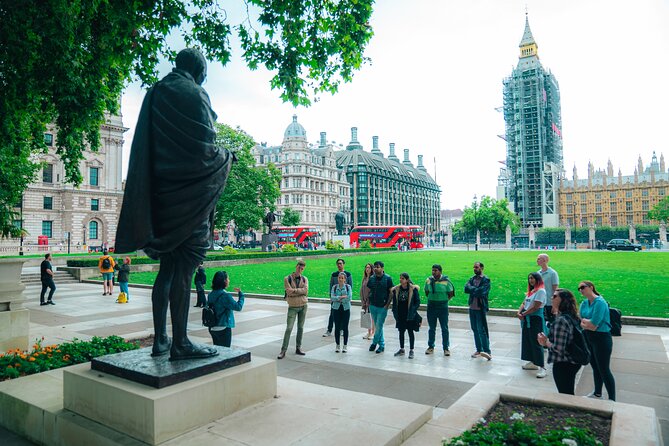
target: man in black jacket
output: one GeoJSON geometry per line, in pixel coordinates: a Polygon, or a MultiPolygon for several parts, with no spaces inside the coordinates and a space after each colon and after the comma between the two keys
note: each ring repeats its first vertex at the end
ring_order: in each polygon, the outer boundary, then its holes
{"type": "Polygon", "coordinates": [[[49,305],[55,305],[52,299],[55,292],[56,288],[53,278],[54,274],[53,272],[53,268],[51,263],[52,257],[50,253],[45,254],[45,260],[41,262],[40,271],[40,276],[42,287],[40,297],[40,306],[49,305]],[[50,290],[47,301],[44,300],[46,291],[48,287],[50,290]]]}
{"type": "Polygon", "coordinates": [[[488,297],[491,283],[488,277],[483,274],[484,265],[480,262],[476,262],[473,267],[474,273],[465,286],[464,292],[469,295],[469,313],[470,323],[473,333],[476,347],[476,351],[471,356],[472,358],[481,357],[491,361],[491,354],[488,327],[486,318],[486,314],[488,310],[488,297]]]}
{"type": "Polygon", "coordinates": [[[196,271],[194,281],[197,293],[197,301],[195,307],[206,307],[206,299],[204,287],[207,281],[205,269],[201,261],[196,271]]]}
{"type": "MultiPolygon", "coordinates": [[[[352,276],[350,272],[344,270],[345,260],[339,257],[336,262],[337,270],[331,274],[331,276],[328,291],[328,295],[331,293],[333,286],[338,283],[338,277],[341,272],[346,273],[346,282],[352,289],[353,285],[352,280],[352,276]]],[[[327,329],[323,336],[324,337],[332,336],[332,332],[334,323],[334,311],[331,307],[330,314],[327,329]]]]}

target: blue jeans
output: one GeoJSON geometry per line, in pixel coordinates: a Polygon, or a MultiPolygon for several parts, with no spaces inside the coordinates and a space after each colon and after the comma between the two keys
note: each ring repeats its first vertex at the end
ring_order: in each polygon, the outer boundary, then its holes
{"type": "Polygon", "coordinates": [[[385,344],[383,329],[384,325],[387,315],[388,309],[384,307],[378,307],[370,304],[370,311],[373,322],[375,329],[374,337],[373,338],[372,343],[384,348],[385,344]]]}
{"type": "Polygon", "coordinates": [[[428,345],[431,349],[435,347],[435,340],[437,321],[439,322],[441,328],[442,338],[442,345],[444,350],[449,350],[449,339],[448,320],[449,312],[447,304],[442,304],[432,305],[428,301],[427,310],[427,318],[429,327],[428,332],[428,345]]]}
{"type": "Polygon", "coordinates": [[[485,352],[490,354],[489,335],[487,327],[487,324],[484,324],[485,315],[484,310],[475,310],[469,309],[470,326],[473,332],[474,339],[477,352],[485,352]]]}
{"type": "Polygon", "coordinates": [[[129,300],[129,293],[128,282],[119,282],[120,291],[125,293],[128,300],[129,300]]]}

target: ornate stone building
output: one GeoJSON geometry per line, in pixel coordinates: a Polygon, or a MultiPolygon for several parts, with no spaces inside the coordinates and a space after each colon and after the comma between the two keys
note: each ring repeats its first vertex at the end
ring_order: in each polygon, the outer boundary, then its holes
{"type": "Polygon", "coordinates": [[[286,128],[281,146],[257,146],[252,150],[256,161],[260,166],[272,162],[282,171],[281,194],[277,207],[279,214],[289,207],[301,215],[301,226],[313,226],[321,233],[321,241],[330,240],[336,234],[335,219],[336,213],[341,210],[348,214],[349,199],[349,185],[342,170],[337,167],[335,154],[333,147],[323,144],[325,135],[321,133],[321,145],[313,146],[308,143],[305,129],[297,120],[294,114],[292,123],[286,128]]]}
{"type": "MultiPolygon", "coordinates": [[[[14,222],[17,226],[21,226],[28,232],[23,241],[24,253],[40,251],[37,245],[39,236],[47,236],[49,248],[40,248],[54,252],[67,252],[68,232],[70,236],[70,246],[72,251],[82,250],[84,245],[93,246],[114,245],[117,222],[123,197],[122,166],[123,134],[128,129],[123,127],[121,116],[108,115],[106,122],[100,128],[101,147],[98,153],[86,151],[80,165],[83,181],[79,188],[65,182],[64,166],[56,154],[57,129],[49,125],[45,137],[45,142],[49,148],[48,153],[40,156],[40,161],[45,163],[43,169],[39,171],[35,180],[24,193],[21,204],[17,209],[21,219],[14,222]]],[[[5,252],[19,251],[20,239],[5,239],[0,242],[1,249],[5,252]]]]}
{"type": "Polygon", "coordinates": [[[669,173],[666,168],[664,156],[660,155],[659,163],[654,151],[650,165],[645,167],[640,156],[633,175],[623,176],[619,168],[616,176],[610,159],[606,169],[595,170],[593,165],[589,162],[587,178],[582,179],[578,177],[576,167],[573,168],[573,180],[560,180],[559,198],[560,222],[562,226],[580,227],[595,226],[620,226],[657,224],[658,222],[649,220],[647,212],[669,193],[669,173]]]}

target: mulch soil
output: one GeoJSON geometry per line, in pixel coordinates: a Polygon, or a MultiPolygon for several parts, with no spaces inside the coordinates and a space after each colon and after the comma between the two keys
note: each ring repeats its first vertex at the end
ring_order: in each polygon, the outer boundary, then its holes
{"type": "Polygon", "coordinates": [[[522,421],[535,427],[538,433],[542,434],[550,430],[561,429],[568,427],[576,427],[589,430],[604,446],[608,446],[611,429],[611,419],[582,411],[558,407],[546,406],[539,406],[525,403],[506,401],[500,401],[496,406],[492,408],[485,418],[487,423],[496,422],[509,423],[511,416],[515,413],[521,413],[525,415],[522,421]]]}

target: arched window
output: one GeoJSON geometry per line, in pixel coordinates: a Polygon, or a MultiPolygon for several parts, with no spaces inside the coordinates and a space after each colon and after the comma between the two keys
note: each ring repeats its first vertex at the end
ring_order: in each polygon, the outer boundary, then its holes
{"type": "Polygon", "coordinates": [[[90,221],[89,224],[89,238],[92,240],[98,239],[98,222],[96,221],[90,221]]]}

